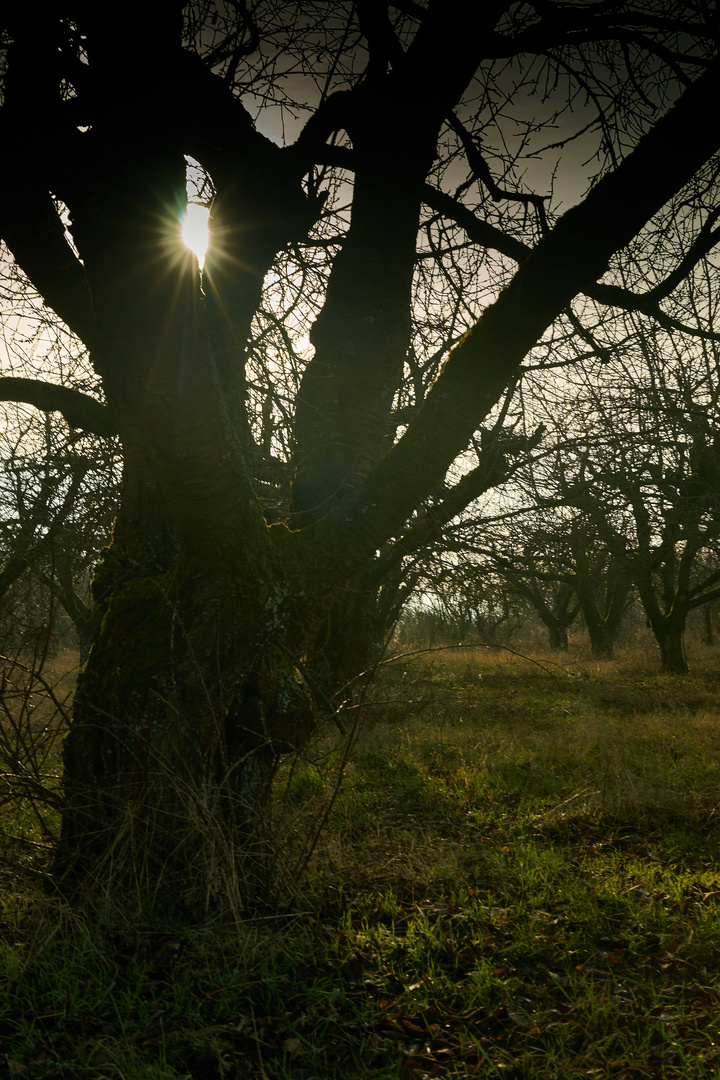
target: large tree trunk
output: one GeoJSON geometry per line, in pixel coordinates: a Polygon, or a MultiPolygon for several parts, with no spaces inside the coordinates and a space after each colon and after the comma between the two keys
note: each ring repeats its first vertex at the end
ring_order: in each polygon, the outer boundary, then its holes
{"type": "Polygon", "coordinates": [[[652,631],[660,652],[663,671],[685,675],[689,670],[684,647],[684,637],[689,607],[688,603],[676,595],[672,604],[668,610],[661,607],[656,595],[651,574],[645,574],[636,576],[636,584],[641,601],[646,614],[648,626],[652,631]]]}
{"type": "Polygon", "coordinates": [[[600,612],[592,588],[578,582],[575,587],[582,609],[590,639],[592,655],[599,659],[613,659],[615,641],[628,605],[629,589],[625,586],[616,586],[609,590],[605,598],[605,611],[600,612]]]}
{"type": "Polygon", "coordinates": [[[592,586],[578,580],[575,587],[590,638],[592,655],[600,659],[609,659],[613,657],[614,645],[613,636],[608,625],[599,611],[592,586]]]}
{"type": "MultiPolygon", "coordinates": [[[[311,699],[296,662],[302,633],[293,605],[286,603],[295,586],[278,568],[278,559],[268,550],[261,570],[256,554],[251,574],[242,560],[214,561],[212,550],[188,552],[182,548],[165,571],[129,577],[117,575],[102,602],[103,622],[78,686],[72,726],[64,747],[66,803],[58,866],[84,878],[101,868],[144,878],[147,884],[182,882],[190,889],[189,872],[208,892],[209,868],[219,854],[213,845],[248,852],[260,841],[258,817],[278,755],[306,742],[314,724],[311,699]]],[[[95,588],[107,587],[122,540],[116,539],[101,569],[95,588]]],[[[122,519],[116,531],[122,537],[122,519]]]]}
{"type": "Polygon", "coordinates": [[[713,616],[714,614],[714,607],[713,603],[707,603],[703,605],[703,623],[704,627],[703,640],[704,644],[712,645],[715,643],[714,622],[713,616]]]}
{"type": "Polygon", "coordinates": [[[60,859],[85,877],[97,858],[110,860],[114,868],[147,876],[148,883],[156,882],[165,874],[182,881],[206,851],[206,867],[212,860],[213,827],[238,829],[247,849],[277,755],[305,741],[312,727],[312,708],[302,679],[283,640],[282,588],[270,589],[260,604],[241,576],[208,574],[206,569],[182,559],[166,574],[133,579],[118,586],[106,603],[102,627],[78,686],[73,722],[64,750],[67,807],[64,815],[60,859]]]}
{"type": "Polygon", "coordinates": [[[561,651],[566,651],[569,645],[567,627],[561,624],[556,624],[549,627],[549,645],[551,649],[561,651]]]}
{"type": "Polygon", "coordinates": [[[594,658],[606,660],[614,658],[614,639],[607,625],[603,623],[588,625],[588,630],[591,643],[591,653],[594,658]]]}
{"type": "Polygon", "coordinates": [[[125,456],[123,494],[113,538],[92,585],[103,619],[78,686],[72,725],[64,747],[66,803],[57,869],[84,878],[103,872],[132,873],[155,885],[164,878],[185,882],[204,857],[206,892],[214,822],[228,851],[253,848],[250,838],[277,755],[307,739],[313,721],[309,697],[295,662],[315,618],[312,566],[305,559],[296,573],[286,528],[267,529],[254,495],[206,337],[197,276],[189,266],[170,279],[171,296],[147,309],[135,295],[131,313],[112,306],[107,313],[110,332],[97,349],[96,364],[107,366],[109,395],[119,421],[125,456]]]}
{"type": "Polygon", "coordinates": [[[652,629],[660,650],[663,670],[674,674],[687,674],[689,670],[684,647],[685,618],[680,619],[666,619],[661,625],[653,624],[652,629]]]}

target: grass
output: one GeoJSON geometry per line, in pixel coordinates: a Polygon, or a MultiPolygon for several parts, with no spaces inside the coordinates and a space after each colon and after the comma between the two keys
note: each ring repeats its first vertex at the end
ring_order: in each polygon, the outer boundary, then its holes
{"type": "Polygon", "coordinates": [[[34,858],[46,856],[57,837],[60,823],[61,783],[61,741],[66,730],[77,670],[77,654],[67,649],[51,656],[41,641],[34,653],[0,655],[0,862],[23,863],[29,868],[34,858]]]}
{"type": "Polygon", "coordinates": [[[643,655],[612,663],[569,662],[487,652],[439,653],[394,661],[381,671],[362,711],[361,731],[350,755],[343,786],[330,805],[345,739],[334,728],[280,777],[276,825],[290,871],[275,898],[247,911],[241,924],[217,918],[193,924],[121,902],[93,922],[36,893],[22,866],[0,870],[0,1041],[8,1075],[34,1080],[187,1080],[323,1080],[500,1077],[528,1080],[571,1077],[660,1078],[720,1077],[720,669],[711,655],[687,678],[659,676],[643,655]],[[323,813],[328,818],[299,882],[297,871],[309,854],[300,842],[323,813]]]}

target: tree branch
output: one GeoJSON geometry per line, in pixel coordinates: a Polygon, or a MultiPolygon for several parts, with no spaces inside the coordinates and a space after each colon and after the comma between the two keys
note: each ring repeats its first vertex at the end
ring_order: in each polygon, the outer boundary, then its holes
{"type": "Polygon", "coordinates": [[[316,528],[325,535],[315,537],[315,528],[306,529],[307,542],[315,549],[329,541],[331,529],[335,532],[334,555],[341,564],[362,558],[378,547],[378,539],[396,535],[415,508],[440,484],[449,465],[467,446],[471,436],[498,399],[520,363],[577,293],[587,291],[605,273],[611,256],[623,248],[696,172],[720,146],[720,126],[714,113],[707,114],[706,103],[720,93],[720,60],[715,60],[615,169],[599,181],[580,204],[569,210],[526,258],[507,287],[452,352],[408,430],[371,472],[366,482],[316,528]],[[696,121],[699,110],[707,116],[707,122],[699,128],[696,121]]]}
{"type": "Polygon", "coordinates": [[[693,336],[714,341],[720,341],[720,333],[688,325],[666,314],[654,298],[654,290],[644,294],[636,294],[617,285],[597,283],[583,291],[586,295],[600,303],[633,312],[639,312],[653,319],[666,330],[675,330],[693,336]]]}
{"type": "Polygon", "coordinates": [[[545,210],[545,202],[551,197],[547,195],[540,195],[533,193],[520,193],[501,188],[493,178],[489,167],[482,154],[479,141],[471,135],[455,114],[451,113],[448,119],[449,125],[457,135],[463,145],[468,163],[475,177],[481,181],[487,189],[493,201],[497,202],[505,200],[520,202],[526,206],[531,205],[535,207],[543,234],[547,232],[548,228],[547,216],[545,210]]]}
{"type": "Polygon", "coordinates": [[[112,413],[108,406],[74,389],[33,379],[16,377],[0,377],[0,401],[25,402],[45,412],[59,411],[70,426],[104,437],[111,437],[117,434],[118,430],[112,413]]]}
{"type": "MultiPolygon", "coordinates": [[[[616,285],[597,283],[584,287],[583,294],[598,302],[630,311],[638,311],[654,319],[665,329],[674,330],[709,340],[720,340],[720,334],[684,324],[664,312],[658,302],[672,292],[690,272],[694,266],[720,242],[720,229],[711,228],[720,213],[718,208],[711,213],[686,255],[664,281],[644,294],[638,294],[616,285]]],[[[422,200],[434,210],[460,225],[470,241],[503,254],[520,264],[535,249],[477,217],[475,213],[444,192],[426,183],[422,200]]],[[[575,320],[573,327],[585,336],[575,320]]]]}
{"type": "Polygon", "coordinates": [[[92,347],[97,331],[97,323],[83,266],[68,243],[64,226],[50,195],[38,189],[36,183],[18,171],[11,171],[0,184],[0,234],[21,270],[25,273],[44,300],[62,320],[88,347],[92,347]]]}
{"type": "Polygon", "coordinates": [[[495,250],[519,263],[528,257],[533,250],[530,246],[477,217],[474,212],[443,191],[425,183],[423,190],[423,202],[432,209],[460,225],[464,230],[470,240],[489,249],[495,250]]]}

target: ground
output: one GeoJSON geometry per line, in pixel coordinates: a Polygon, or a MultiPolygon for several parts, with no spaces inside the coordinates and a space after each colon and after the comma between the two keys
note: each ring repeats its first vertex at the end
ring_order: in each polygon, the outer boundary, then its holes
{"type": "Polygon", "coordinates": [[[278,858],[265,862],[265,892],[249,902],[224,866],[226,903],[204,912],[170,912],[162,898],[113,897],[91,913],[74,912],[38,888],[49,850],[26,805],[14,823],[7,803],[3,849],[0,1040],[10,1075],[40,1080],[80,1077],[167,1080],[291,1080],[416,1077],[712,1077],[720,1075],[720,991],[717,958],[720,941],[720,664],[710,648],[689,677],[659,676],[653,655],[629,654],[615,663],[534,654],[531,659],[498,650],[437,652],[392,660],[344,722],[345,734],[330,726],[303,757],[283,767],[269,827],[278,858]],[[344,782],[337,792],[338,768],[344,762],[344,782]]]}

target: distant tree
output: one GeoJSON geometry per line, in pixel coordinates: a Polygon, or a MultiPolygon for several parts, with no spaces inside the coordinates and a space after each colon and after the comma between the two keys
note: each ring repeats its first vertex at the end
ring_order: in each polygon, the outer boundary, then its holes
{"type": "Polygon", "coordinates": [[[574,565],[572,583],[588,631],[593,655],[598,658],[609,659],[614,656],[615,646],[624,618],[633,600],[632,585],[624,566],[603,543],[595,523],[579,515],[572,525],[568,541],[574,565]]]}
{"type": "Polygon", "coordinates": [[[87,347],[104,397],[74,395],[51,380],[0,386],[0,394],[63,413],[72,428],[120,437],[125,469],[114,534],[92,585],[102,618],[78,688],[65,754],[65,808],[58,866],[82,876],[100,856],[135,869],[156,884],[164,873],[184,882],[204,849],[202,822],[219,818],[236,831],[231,850],[250,851],[254,809],[263,799],[278,756],[308,739],[314,724],[314,684],[327,684],[327,647],[377,558],[446,506],[458,514],[477,494],[463,455],[533,348],[550,349],[583,330],[584,303],[650,309],[662,319],[661,300],[708,255],[703,225],[716,198],[720,124],[712,107],[720,87],[714,13],[674,1],[576,2],[284,2],[192,4],[150,0],[135,11],[77,0],[48,9],[13,3],[0,16],[3,149],[0,236],[45,303],[87,347]],[[185,209],[188,157],[212,199],[211,242],[203,270],[180,242],[179,221],[185,209]],[[585,197],[559,219],[552,188],[554,166],[577,141],[597,172],[585,197]],[[628,288],[613,258],[634,242],[635,278],[628,288]],[[689,239],[681,256],[661,238],[680,219],[689,239]]]}
{"type": "MultiPolygon", "coordinates": [[[[551,647],[567,649],[567,631],[581,612],[589,635],[593,656],[610,659],[625,615],[632,601],[632,583],[624,564],[607,544],[605,528],[598,528],[597,518],[582,505],[576,505],[578,454],[586,462],[588,441],[595,435],[583,431],[579,417],[574,417],[572,439],[564,416],[557,424],[550,417],[544,430],[544,451],[520,470],[516,478],[515,497],[526,508],[514,516],[506,530],[501,527],[492,534],[491,559],[497,571],[503,575],[510,590],[524,594],[549,630],[551,647]]],[[[578,410],[579,400],[572,385],[566,388],[572,405],[567,410],[578,410]]],[[[618,433],[607,431],[605,442],[613,445],[618,433]]]]}
{"type": "Polygon", "coordinates": [[[434,635],[442,634],[444,640],[451,638],[458,643],[507,643],[524,625],[528,616],[528,606],[509,592],[502,577],[498,575],[487,560],[474,556],[463,547],[459,557],[452,552],[442,552],[423,566],[423,572],[419,584],[419,592],[423,599],[422,605],[415,603],[409,625],[427,629],[432,626],[434,635]]]}
{"type": "Polygon", "coordinates": [[[490,556],[495,572],[501,576],[508,592],[526,601],[547,629],[550,649],[566,650],[568,646],[568,630],[579,614],[580,608],[571,574],[563,563],[561,550],[556,542],[558,534],[541,528],[520,539],[514,536],[504,537],[506,542],[500,549],[496,543],[492,548],[490,556]]]}
{"type": "Polygon", "coordinates": [[[688,667],[683,643],[689,613],[720,598],[720,419],[715,371],[719,344],[707,341],[692,354],[683,346],[673,358],[667,339],[657,339],[644,328],[633,346],[629,341],[624,351],[641,350],[643,359],[643,381],[623,371],[620,385],[598,397],[585,419],[589,437],[586,452],[577,460],[575,473],[563,471],[560,485],[569,504],[579,509],[606,546],[617,582],[635,585],[666,670],[684,673],[688,667]],[[711,376],[704,360],[714,357],[711,376]]]}
{"type": "Polygon", "coordinates": [[[5,626],[4,639],[31,645],[33,630],[55,631],[48,620],[50,612],[63,611],[74,626],[81,655],[86,656],[95,631],[98,614],[90,596],[90,581],[100,545],[110,542],[112,527],[112,513],[117,492],[116,457],[113,446],[92,445],[92,440],[84,436],[82,452],[69,437],[66,426],[29,409],[0,406],[5,425],[0,437],[0,616],[5,626]],[[29,601],[33,609],[46,608],[46,612],[23,610],[29,601]]]}
{"type": "MultiPolygon", "coordinates": [[[[547,444],[532,458],[521,462],[505,495],[504,506],[514,505],[514,509],[487,521],[461,521],[452,534],[462,571],[452,577],[462,595],[473,596],[472,581],[490,575],[506,594],[533,611],[547,629],[550,647],[563,650],[568,648],[568,631],[582,612],[594,656],[610,658],[620,626],[631,600],[631,581],[608,549],[591,518],[571,505],[571,490],[564,481],[563,455],[571,456],[571,445],[550,428],[541,430],[547,444]]],[[[572,445],[572,454],[577,451],[578,439],[572,445]]]]}

